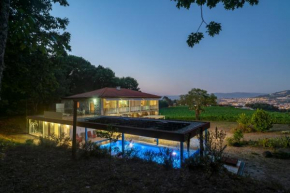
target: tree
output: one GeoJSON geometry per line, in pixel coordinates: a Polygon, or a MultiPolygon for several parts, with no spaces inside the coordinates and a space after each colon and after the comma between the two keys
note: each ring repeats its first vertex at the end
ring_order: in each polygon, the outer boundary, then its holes
{"type": "Polygon", "coordinates": [[[270,129],[271,127],[272,129],[272,122],[273,122],[270,114],[267,112],[261,109],[257,109],[255,113],[252,116],[251,121],[255,129],[255,130],[260,131],[265,131],[270,129]]]}
{"type": "Polygon", "coordinates": [[[0,87],[1,89],[4,66],[4,53],[6,49],[17,50],[25,50],[29,52],[41,51],[41,52],[51,56],[61,54],[66,54],[66,51],[70,49],[69,43],[70,39],[70,34],[64,31],[68,23],[68,19],[64,18],[54,17],[50,15],[52,8],[52,4],[57,2],[62,6],[68,6],[67,0],[35,0],[31,1],[13,0],[1,0],[0,15],[0,87]]]}
{"type": "Polygon", "coordinates": [[[194,4],[198,5],[200,7],[201,17],[201,22],[196,32],[193,32],[188,36],[187,43],[189,47],[193,47],[197,44],[204,38],[204,34],[202,32],[198,32],[204,23],[206,26],[208,35],[212,37],[219,34],[222,29],[221,24],[222,23],[217,23],[213,21],[212,21],[208,23],[206,22],[203,16],[203,6],[206,6],[211,9],[216,7],[218,3],[222,3],[225,9],[228,10],[234,10],[243,7],[245,3],[248,3],[253,6],[253,5],[257,5],[259,2],[259,0],[175,0],[173,1],[177,2],[176,7],[179,9],[183,7],[183,8],[190,9],[193,3],[194,4]]]}
{"type": "Polygon", "coordinates": [[[120,87],[129,89],[137,91],[139,91],[140,88],[137,86],[139,85],[136,79],[135,79],[131,77],[123,77],[119,78],[116,78],[116,86],[120,86],[120,87]]]}
{"type": "Polygon", "coordinates": [[[8,22],[9,14],[10,8],[9,10],[10,4],[10,0],[1,0],[0,5],[0,101],[1,99],[1,92],[2,80],[3,72],[5,67],[4,62],[4,57],[8,33],[8,22]]]}
{"type": "Polygon", "coordinates": [[[206,90],[203,90],[198,88],[194,88],[188,92],[188,94],[180,96],[180,101],[179,101],[181,105],[188,105],[190,110],[195,110],[195,114],[196,120],[200,120],[200,115],[203,110],[204,112],[204,107],[210,105],[216,105],[216,103],[217,97],[213,94],[208,94],[206,90]]]}
{"type": "Polygon", "coordinates": [[[120,132],[118,135],[118,129],[112,126],[113,125],[108,125],[106,131],[97,131],[97,136],[103,138],[105,138],[109,140],[109,150],[111,156],[112,153],[112,143],[116,143],[121,136],[120,132]]]}

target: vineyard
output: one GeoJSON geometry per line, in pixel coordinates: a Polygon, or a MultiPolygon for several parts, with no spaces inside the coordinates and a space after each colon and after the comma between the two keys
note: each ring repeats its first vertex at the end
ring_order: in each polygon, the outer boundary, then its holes
{"type": "MultiPolygon", "coordinates": [[[[201,113],[201,120],[208,121],[224,121],[235,122],[237,119],[239,114],[244,113],[249,116],[253,116],[251,115],[256,111],[252,110],[238,109],[239,108],[229,107],[212,106],[210,107],[206,107],[204,112],[201,113]]],[[[181,120],[191,121],[195,120],[195,112],[188,109],[188,107],[184,106],[180,106],[178,107],[161,108],[160,110],[160,115],[165,115],[166,119],[170,119],[181,120]]],[[[269,112],[273,118],[273,122],[279,124],[290,124],[290,113],[274,112],[269,112]]]]}

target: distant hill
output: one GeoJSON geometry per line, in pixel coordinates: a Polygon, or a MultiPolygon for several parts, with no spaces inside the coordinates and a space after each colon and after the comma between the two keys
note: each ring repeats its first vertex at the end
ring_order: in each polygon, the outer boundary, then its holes
{"type": "Polygon", "coordinates": [[[282,97],[286,97],[290,98],[290,90],[283,90],[285,91],[275,92],[275,93],[260,95],[256,97],[262,97],[273,98],[282,97]]]}
{"type": "Polygon", "coordinates": [[[179,100],[180,96],[179,98],[179,95],[168,95],[170,96],[166,96],[172,100],[179,100]]]}
{"type": "MultiPolygon", "coordinates": [[[[218,99],[223,98],[248,98],[267,95],[268,94],[262,93],[254,93],[238,92],[235,92],[231,93],[212,93],[216,95],[218,99]]],[[[179,100],[179,95],[167,95],[167,97],[168,97],[172,100],[179,100]]]]}
{"type": "Polygon", "coordinates": [[[263,95],[267,95],[264,93],[254,93],[238,92],[235,92],[231,93],[213,93],[219,98],[248,98],[255,97],[263,95]]]}

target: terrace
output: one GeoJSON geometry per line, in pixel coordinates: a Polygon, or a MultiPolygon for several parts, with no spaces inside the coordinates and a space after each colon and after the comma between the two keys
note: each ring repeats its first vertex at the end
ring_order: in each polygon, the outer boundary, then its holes
{"type": "Polygon", "coordinates": [[[177,163],[181,165],[185,157],[193,156],[194,154],[199,153],[202,157],[203,153],[203,139],[201,138],[198,145],[196,142],[197,140],[193,138],[199,134],[203,134],[210,127],[210,123],[206,122],[192,122],[182,121],[162,120],[158,120],[142,118],[115,117],[109,116],[101,116],[89,118],[77,118],[75,132],[73,126],[73,121],[69,120],[46,118],[42,116],[32,116],[28,118],[28,126],[30,130],[35,129],[33,130],[41,131],[39,135],[46,136],[53,133],[59,135],[63,133],[71,138],[74,144],[77,141],[84,143],[89,140],[96,143],[100,143],[104,147],[109,144],[107,140],[97,136],[95,130],[107,130],[109,125],[117,128],[117,132],[121,134],[122,138],[114,145],[120,148],[123,153],[127,149],[133,146],[130,142],[133,142],[134,146],[146,150],[151,150],[156,151],[161,147],[166,147],[174,150],[175,155],[178,159],[177,163]],[[186,151],[184,151],[184,146],[186,146],[186,151]]]}

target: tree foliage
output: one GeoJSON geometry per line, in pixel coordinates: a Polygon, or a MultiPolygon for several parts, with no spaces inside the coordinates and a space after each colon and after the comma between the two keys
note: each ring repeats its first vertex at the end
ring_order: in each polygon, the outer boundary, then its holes
{"type": "Polygon", "coordinates": [[[259,109],[257,109],[255,113],[252,116],[251,120],[253,127],[254,125],[255,130],[260,131],[265,131],[269,130],[273,126],[272,124],[273,122],[270,114],[267,112],[263,110],[259,109]]]}
{"type": "Polygon", "coordinates": [[[196,120],[200,120],[200,114],[203,110],[204,112],[204,107],[210,105],[216,105],[216,103],[217,97],[213,94],[208,94],[206,90],[204,90],[197,88],[195,88],[191,90],[185,95],[181,95],[180,98],[179,103],[182,105],[188,105],[190,110],[194,110],[195,112],[195,114],[196,120]]]}
{"type": "Polygon", "coordinates": [[[190,9],[191,5],[196,5],[200,7],[201,15],[201,22],[196,32],[193,32],[188,36],[187,43],[189,47],[193,47],[201,41],[204,37],[203,33],[199,31],[202,25],[206,23],[207,34],[212,37],[219,34],[221,32],[222,28],[221,23],[219,23],[212,21],[209,23],[206,22],[203,16],[203,12],[202,7],[205,6],[211,9],[216,7],[219,4],[223,4],[224,9],[229,10],[234,10],[240,8],[241,8],[247,3],[253,6],[253,5],[257,5],[259,2],[259,0],[174,0],[176,3],[177,1],[176,6],[178,9],[183,8],[190,9]]]}

